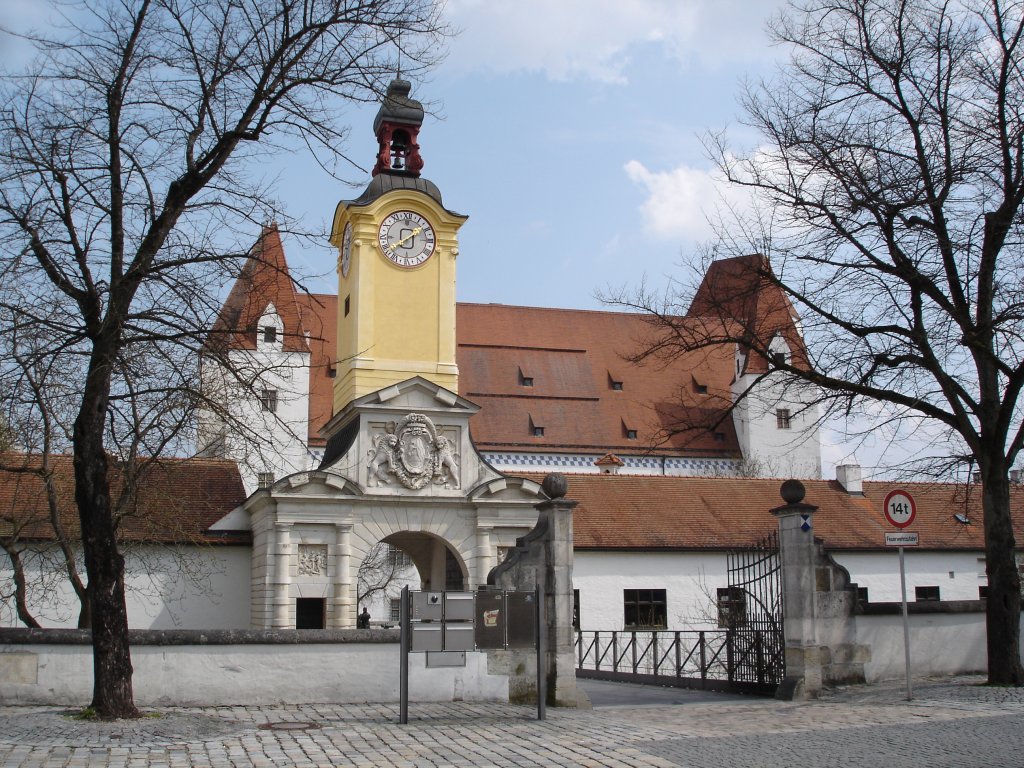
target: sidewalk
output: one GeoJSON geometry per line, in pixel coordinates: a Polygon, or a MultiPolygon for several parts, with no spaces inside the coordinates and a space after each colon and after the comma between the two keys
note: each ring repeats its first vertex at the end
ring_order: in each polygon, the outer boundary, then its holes
{"type": "Polygon", "coordinates": [[[410,704],[408,726],[399,726],[397,705],[325,705],[160,709],[155,717],[111,723],[79,722],[55,707],[0,707],[0,767],[7,768],[37,766],[127,766],[145,768],[256,766],[703,766],[708,768],[755,767],[882,766],[886,768],[1020,768],[1024,763],[1024,690],[982,687],[980,677],[953,680],[915,683],[915,701],[906,702],[902,686],[854,687],[833,691],[819,701],[795,703],[763,699],[696,700],[678,705],[603,707],[586,712],[548,708],[548,720],[538,723],[535,708],[498,704],[410,704]]]}

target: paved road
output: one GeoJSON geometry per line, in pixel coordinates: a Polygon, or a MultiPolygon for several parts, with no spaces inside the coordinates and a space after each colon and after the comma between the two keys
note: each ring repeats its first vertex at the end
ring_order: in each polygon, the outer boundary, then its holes
{"type": "Polygon", "coordinates": [[[633,704],[601,702],[591,711],[548,710],[548,721],[536,722],[534,708],[495,704],[411,704],[409,726],[397,725],[397,707],[390,705],[307,705],[303,706],[163,709],[143,720],[107,724],[76,721],[57,709],[42,707],[0,707],[0,767],[51,766],[125,766],[131,768],[269,766],[567,766],[731,768],[819,768],[831,766],[865,766],[887,768],[1021,768],[1024,764],[1024,691],[978,686],[978,680],[963,680],[916,684],[914,701],[906,702],[899,687],[844,689],[815,702],[792,703],[763,699],[657,693],[678,703],[644,702],[642,692],[630,692],[633,704]]]}

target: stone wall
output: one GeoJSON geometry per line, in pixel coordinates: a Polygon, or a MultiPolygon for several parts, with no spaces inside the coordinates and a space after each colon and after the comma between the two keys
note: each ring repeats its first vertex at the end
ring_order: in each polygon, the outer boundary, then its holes
{"type": "MultiPolygon", "coordinates": [[[[395,630],[175,631],[131,632],[134,693],[138,706],[209,706],[326,703],[399,702],[399,633],[395,630]]],[[[88,631],[0,629],[0,705],[29,704],[38,705],[85,706],[92,696],[92,652],[88,631]]],[[[410,700],[415,702],[438,701],[508,701],[508,676],[488,673],[486,653],[466,653],[466,667],[426,668],[426,654],[413,654],[410,659],[410,700]]]]}

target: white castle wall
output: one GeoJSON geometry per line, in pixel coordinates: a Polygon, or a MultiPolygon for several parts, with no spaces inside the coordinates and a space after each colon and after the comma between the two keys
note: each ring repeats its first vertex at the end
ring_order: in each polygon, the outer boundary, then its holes
{"type": "MultiPolygon", "coordinates": [[[[199,546],[165,547],[154,545],[130,545],[123,550],[126,560],[126,599],[130,629],[172,629],[177,628],[242,629],[250,627],[249,590],[251,548],[247,546],[199,546]]],[[[79,603],[64,573],[52,570],[56,547],[40,549],[40,554],[27,560],[27,573],[30,586],[28,598],[30,609],[44,627],[76,627],[79,603]]],[[[13,599],[0,600],[0,626],[23,626],[17,618],[13,599]]],[[[12,574],[9,561],[5,556],[0,569],[0,585],[11,584],[12,574]]],[[[84,565],[79,556],[79,566],[84,576],[84,565]]]]}

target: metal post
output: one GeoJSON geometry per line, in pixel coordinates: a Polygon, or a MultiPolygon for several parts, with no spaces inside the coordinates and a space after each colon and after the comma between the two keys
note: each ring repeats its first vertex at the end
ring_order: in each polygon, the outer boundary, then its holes
{"type": "Polygon", "coordinates": [[[402,588],[400,603],[400,724],[408,724],[408,690],[410,637],[411,633],[410,610],[410,596],[408,584],[402,588]]]}
{"type": "Polygon", "coordinates": [[[904,642],[905,650],[906,682],[907,701],[909,701],[913,699],[912,688],[911,661],[907,597],[904,554],[904,547],[898,547],[899,555],[901,586],[902,608],[904,642]]]}
{"type": "Polygon", "coordinates": [[[545,594],[543,588],[543,580],[538,578],[538,584],[536,588],[537,601],[537,704],[538,720],[546,720],[547,677],[546,673],[547,661],[547,640],[546,613],[544,609],[545,594]]]}

